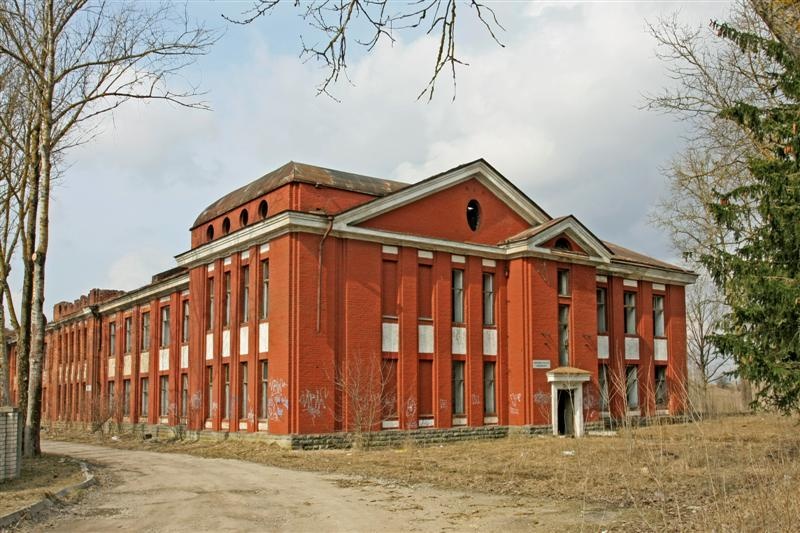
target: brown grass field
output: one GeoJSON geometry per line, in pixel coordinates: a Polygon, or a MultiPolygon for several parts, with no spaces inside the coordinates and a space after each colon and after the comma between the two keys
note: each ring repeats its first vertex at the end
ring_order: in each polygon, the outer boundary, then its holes
{"type": "Polygon", "coordinates": [[[502,440],[465,442],[433,447],[406,446],[399,449],[324,451],[290,451],[255,441],[225,441],[219,443],[144,441],[127,434],[112,442],[108,436],[75,431],[56,433],[51,438],[96,442],[112,446],[222,458],[234,458],[286,468],[354,475],[353,482],[368,484],[375,479],[411,485],[426,484],[441,488],[465,489],[545,501],[569,501],[587,508],[612,510],[609,530],[674,531],[795,531],[800,529],[800,418],[766,414],[729,416],[691,423],[621,430],[617,436],[590,436],[582,439],[514,436],[502,440]]]}
{"type": "Polygon", "coordinates": [[[44,455],[38,460],[23,459],[20,478],[0,483],[0,517],[43,499],[47,494],[52,494],[64,488],[82,482],[84,478],[79,463],[73,459],[54,455],[44,455]]]}

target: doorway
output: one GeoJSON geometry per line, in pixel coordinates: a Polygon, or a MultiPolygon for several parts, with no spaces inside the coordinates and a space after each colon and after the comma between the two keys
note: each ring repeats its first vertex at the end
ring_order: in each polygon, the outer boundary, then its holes
{"type": "Polygon", "coordinates": [[[559,389],[558,392],[558,404],[557,408],[558,420],[557,426],[559,435],[574,435],[574,411],[572,390],[559,389]]]}

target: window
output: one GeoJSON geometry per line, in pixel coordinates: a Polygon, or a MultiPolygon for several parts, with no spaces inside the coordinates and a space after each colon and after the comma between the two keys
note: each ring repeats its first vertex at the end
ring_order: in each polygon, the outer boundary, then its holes
{"type": "Polygon", "coordinates": [[[207,241],[209,241],[213,240],[214,236],[214,230],[213,225],[209,225],[207,228],[206,233],[207,241]]]}
{"type": "Polygon", "coordinates": [[[419,265],[418,270],[418,318],[423,319],[432,319],[432,298],[433,294],[432,285],[432,267],[429,265],[419,265]]]}
{"type": "Polygon", "coordinates": [[[113,415],[116,415],[117,411],[116,409],[115,386],[115,381],[108,381],[108,412],[113,415]]]}
{"type": "Polygon", "coordinates": [[[486,326],[491,326],[495,325],[495,304],[494,281],[494,273],[484,272],[483,275],[483,324],[486,326]]]}
{"type": "Polygon", "coordinates": [[[240,212],[239,223],[240,221],[240,226],[243,227],[247,225],[248,224],[249,216],[248,212],[245,208],[240,212]]]}
{"type": "Polygon", "coordinates": [[[570,296],[569,275],[569,270],[558,270],[557,274],[558,296],[570,296]]]}
{"type": "Polygon", "coordinates": [[[599,287],[596,289],[597,301],[597,321],[598,333],[608,333],[607,316],[607,306],[606,302],[607,294],[607,289],[603,287],[599,287]]]}
{"type": "Polygon", "coordinates": [[[165,348],[169,346],[170,338],[170,307],[162,307],[161,310],[161,340],[160,347],[165,348]]]}
{"type": "Polygon", "coordinates": [[[229,218],[226,217],[223,221],[222,225],[222,229],[223,235],[227,235],[230,231],[230,222],[229,218]]]}
{"type": "Polygon", "coordinates": [[[660,295],[653,295],[653,315],[654,337],[665,337],[664,305],[664,296],[660,295]]]}
{"type": "Polygon", "coordinates": [[[124,353],[129,354],[132,348],[131,346],[132,336],[132,318],[127,316],[124,320],[124,353]]]}
{"type": "Polygon", "coordinates": [[[418,367],[418,394],[419,402],[418,411],[420,416],[425,417],[431,417],[434,413],[433,390],[433,360],[420,360],[418,367]]]}
{"type": "Polygon", "coordinates": [[[185,374],[181,374],[181,418],[187,418],[188,414],[189,392],[189,379],[188,374],[184,373],[185,374]]]}
{"type": "Polygon", "coordinates": [[[127,379],[123,381],[123,416],[127,417],[130,416],[130,401],[131,385],[130,380],[127,379]]]}
{"type": "Polygon", "coordinates": [[[226,363],[223,367],[223,387],[222,410],[223,418],[228,420],[230,413],[230,365],[226,363]]]}
{"type": "Polygon", "coordinates": [[[261,419],[268,419],[268,402],[269,398],[268,391],[268,361],[263,360],[260,361],[259,382],[259,408],[258,417],[261,419]]]}
{"type": "Polygon", "coordinates": [[[571,246],[569,240],[563,237],[561,237],[556,240],[554,244],[554,248],[558,250],[571,251],[571,246]]]}
{"type": "Polygon", "coordinates": [[[223,307],[223,317],[222,315],[223,323],[223,328],[227,328],[230,324],[231,304],[231,276],[230,272],[225,272],[223,280],[224,280],[223,307]]]}
{"type": "Polygon", "coordinates": [[[464,271],[459,269],[454,269],[452,272],[452,322],[457,323],[464,323],[464,298],[463,279],[464,271]]]}
{"type": "Polygon", "coordinates": [[[211,418],[211,405],[213,402],[213,367],[209,366],[206,369],[206,380],[207,386],[205,404],[205,414],[206,418],[211,418]]]}
{"type": "Polygon", "coordinates": [[[240,298],[241,322],[246,323],[249,319],[249,266],[246,265],[241,268],[240,285],[240,298]]]}
{"type": "Polygon", "coordinates": [[[214,278],[208,278],[207,283],[206,313],[207,319],[207,330],[212,331],[214,324],[214,278]]]}
{"type": "Polygon", "coordinates": [[[466,219],[469,227],[472,231],[476,231],[479,225],[480,221],[480,205],[478,201],[473,199],[468,202],[466,210],[466,219]]]}
{"type": "Polygon", "coordinates": [[[113,322],[109,324],[109,355],[113,357],[116,353],[116,323],[113,322]]]}
{"type": "Polygon", "coordinates": [[[168,396],[168,376],[161,376],[159,381],[160,403],[160,416],[164,417],[168,416],[169,403],[168,396]]]}
{"type": "Polygon", "coordinates": [[[241,419],[248,418],[248,410],[249,406],[248,401],[249,396],[248,383],[248,367],[247,363],[240,363],[240,393],[239,416],[241,419]]]}
{"type": "Polygon", "coordinates": [[[599,402],[600,411],[609,411],[609,400],[608,385],[609,381],[608,368],[608,364],[600,364],[599,367],[598,377],[599,395],[600,395],[599,402]]]}
{"type": "Polygon", "coordinates": [[[387,317],[397,317],[398,313],[398,294],[397,271],[397,261],[385,260],[382,263],[381,309],[382,316],[387,317]]]}
{"type": "Polygon", "coordinates": [[[147,417],[149,412],[149,378],[141,378],[141,396],[140,417],[147,417]]]}
{"type": "Polygon", "coordinates": [[[558,305],[558,334],[559,356],[559,366],[569,366],[569,330],[570,308],[568,305],[558,305]]]}
{"type": "Polygon", "coordinates": [[[492,415],[496,414],[495,373],[495,363],[487,362],[484,365],[483,383],[484,387],[484,415],[492,415]]]}
{"type": "Polygon", "coordinates": [[[632,335],[636,335],[636,293],[630,292],[624,292],[624,312],[623,316],[624,320],[624,326],[625,334],[632,335]]]}
{"type": "Polygon", "coordinates": [[[656,408],[663,409],[667,408],[668,402],[667,373],[667,366],[655,366],[655,396],[656,408]]]}
{"type": "Polygon", "coordinates": [[[141,350],[144,351],[149,349],[150,345],[150,312],[144,312],[141,319],[142,327],[141,350]]]}
{"type": "Polygon", "coordinates": [[[189,339],[189,331],[190,309],[190,305],[189,300],[184,300],[182,303],[182,320],[181,343],[187,343],[189,339]]]}
{"type": "Polygon", "coordinates": [[[465,361],[453,361],[452,366],[452,397],[453,415],[461,415],[465,414],[465,392],[464,375],[465,361]]]}
{"type": "Polygon", "coordinates": [[[259,316],[260,320],[267,320],[269,313],[269,264],[268,260],[261,260],[261,292],[259,316]]]}
{"type": "Polygon", "coordinates": [[[628,365],[626,368],[626,397],[628,410],[638,409],[639,405],[638,384],[638,367],[635,365],[628,365]]]}
{"type": "Polygon", "coordinates": [[[264,219],[267,217],[268,213],[268,204],[266,200],[262,200],[259,205],[258,211],[260,219],[264,219]]]}

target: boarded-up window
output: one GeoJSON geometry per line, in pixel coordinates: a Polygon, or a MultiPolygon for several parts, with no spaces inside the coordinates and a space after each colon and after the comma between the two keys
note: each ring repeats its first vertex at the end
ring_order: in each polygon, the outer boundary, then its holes
{"type": "Polygon", "coordinates": [[[419,361],[418,382],[419,416],[433,416],[433,362],[428,360],[419,361]]]}
{"type": "Polygon", "coordinates": [[[382,360],[382,370],[383,400],[382,405],[383,419],[392,419],[397,417],[397,360],[382,360]]]}
{"type": "Polygon", "coordinates": [[[398,300],[397,261],[383,261],[382,270],[382,316],[397,317],[398,300]]]}
{"type": "Polygon", "coordinates": [[[432,319],[432,297],[433,293],[432,288],[432,267],[429,265],[419,265],[418,272],[418,318],[432,319]]]}

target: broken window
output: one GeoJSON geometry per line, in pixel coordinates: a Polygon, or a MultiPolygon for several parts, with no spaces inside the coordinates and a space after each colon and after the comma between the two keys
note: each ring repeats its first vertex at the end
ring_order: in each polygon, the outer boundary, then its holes
{"type": "Polygon", "coordinates": [[[495,324],[494,309],[495,305],[494,278],[494,274],[489,272],[483,272],[483,324],[486,326],[491,326],[495,324]]]}
{"type": "Polygon", "coordinates": [[[268,204],[266,200],[262,200],[259,205],[258,212],[259,212],[259,216],[261,219],[265,219],[267,217],[268,213],[268,204]]]}
{"type": "Polygon", "coordinates": [[[599,287],[596,289],[597,301],[597,323],[598,327],[597,329],[598,333],[607,333],[608,329],[607,322],[607,306],[606,302],[607,294],[607,289],[604,287],[599,287]]]}
{"type": "Polygon", "coordinates": [[[269,264],[268,260],[261,260],[261,283],[260,316],[260,320],[265,320],[268,318],[269,310],[269,264]]]}
{"type": "Polygon", "coordinates": [[[164,417],[168,416],[169,403],[168,402],[168,376],[161,376],[159,386],[160,384],[160,416],[164,417]]]}
{"type": "Polygon", "coordinates": [[[231,307],[231,276],[230,272],[224,272],[224,282],[223,305],[223,327],[226,328],[230,325],[231,307]]]}
{"type": "Polygon", "coordinates": [[[667,366],[655,366],[655,395],[656,407],[663,409],[667,407],[668,403],[667,372],[667,366]]]}
{"type": "Polygon", "coordinates": [[[665,332],[664,309],[664,296],[660,295],[653,295],[653,314],[654,336],[657,337],[664,337],[665,332]]]}
{"type": "Polygon", "coordinates": [[[113,357],[116,353],[116,325],[113,321],[109,325],[109,355],[113,357]]]}
{"type": "Polygon", "coordinates": [[[141,350],[143,351],[148,350],[150,346],[150,312],[143,312],[141,321],[142,323],[142,327],[141,350]]]}
{"type": "Polygon", "coordinates": [[[558,305],[558,323],[559,327],[558,332],[559,354],[559,366],[568,366],[569,362],[569,330],[570,308],[568,305],[558,305]]]}
{"type": "Polygon", "coordinates": [[[207,331],[212,331],[214,323],[214,278],[212,277],[207,279],[207,294],[206,305],[207,327],[207,331]]]}
{"type": "Polygon", "coordinates": [[[571,251],[571,246],[569,240],[563,237],[561,237],[555,241],[554,248],[560,250],[571,251]]]}
{"type": "Polygon", "coordinates": [[[163,307],[161,310],[161,342],[160,347],[165,348],[169,346],[170,338],[170,307],[163,307]]]}
{"type": "Polygon", "coordinates": [[[141,400],[140,413],[141,417],[147,417],[149,412],[149,378],[141,378],[141,400]]]}
{"type": "Polygon", "coordinates": [[[636,335],[636,293],[632,292],[624,292],[624,312],[623,316],[624,320],[624,326],[625,334],[632,335],[636,335]]]}
{"type": "Polygon", "coordinates": [[[249,266],[245,265],[241,270],[240,282],[241,288],[240,294],[241,300],[240,306],[241,314],[241,322],[246,323],[249,319],[249,266]]]}
{"type": "Polygon", "coordinates": [[[214,230],[213,225],[210,224],[207,228],[206,233],[207,241],[209,241],[213,240],[214,236],[214,230]]]}
{"type": "Polygon", "coordinates": [[[247,225],[248,224],[249,216],[247,209],[243,209],[240,214],[239,220],[240,222],[240,226],[243,227],[247,225]]]}
{"type": "Polygon", "coordinates": [[[130,416],[130,399],[131,385],[130,380],[127,379],[123,381],[123,416],[127,417],[130,416]]]}
{"type": "Polygon", "coordinates": [[[452,366],[452,397],[453,415],[461,415],[465,414],[465,388],[464,377],[465,361],[453,361],[452,366]]]}
{"type": "Polygon", "coordinates": [[[607,364],[600,364],[598,373],[599,405],[600,411],[609,411],[609,394],[608,385],[609,381],[608,366],[607,364]]]}
{"type": "Polygon", "coordinates": [[[484,383],[484,415],[496,415],[495,375],[495,363],[491,362],[486,362],[484,366],[483,385],[484,383]]]}
{"type": "Polygon", "coordinates": [[[189,329],[190,307],[189,300],[184,300],[182,304],[182,330],[181,339],[182,343],[187,343],[189,339],[189,329]]]}
{"type": "Polygon", "coordinates": [[[124,321],[124,353],[131,353],[132,326],[132,317],[126,317],[124,321]]]}
{"type": "Polygon", "coordinates": [[[569,274],[569,270],[558,270],[557,275],[557,287],[559,296],[569,296],[570,294],[569,274]]]}
{"type": "Polygon", "coordinates": [[[189,379],[188,374],[184,373],[181,376],[181,417],[185,419],[188,415],[189,391],[189,379]]]}
{"type": "Polygon", "coordinates": [[[628,410],[634,410],[639,408],[638,379],[638,365],[628,365],[626,368],[626,397],[628,410]]]}
{"type": "Polygon", "coordinates": [[[223,235],[227,235],[230,231],[230,222],[229,218],[226,217],[223,221],[222,225],[222,229],[223,235]]]}
{"type": "Polygon", "coordinates": [[[466,217],[469,228],[473,231],[476,231],[479,225],[480,221],[480,205],[478,201],[473,199],[468,202],[466,210],[466,217]]]}
{"type": "Polygon", "coordinates": [[[259,395],[259,419],[268,419],[268,361],[263,359],[260,363],[259,384],[260,388],[259,395]]]}
{"type": "Polygon", "coordinates": [[[454,269],[452,272],[452,323],[464,323],[464,292],[463,279],[464,271],[459,269],[454,269]]]}

